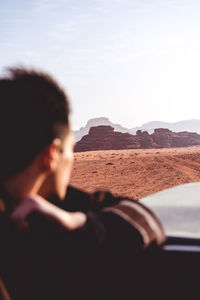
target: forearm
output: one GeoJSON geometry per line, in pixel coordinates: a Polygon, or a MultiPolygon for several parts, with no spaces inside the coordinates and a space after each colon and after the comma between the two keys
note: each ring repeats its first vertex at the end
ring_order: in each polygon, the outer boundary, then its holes
{"type": "Polygon", "coordinates": [[[28,227],[27,217],[31,214],[34,213],[39,215],[53,223],[58,227],[67,231],[71,231],[79,228],[85,225],[87,218],[85,214],[81,212],[69,212],[64,210],[49,202],[40,196],[38,195],[32,195],[24,200],[20,205],[18,205],[12,213],[11,218],[21,230],[29,228],[28,227]]]}
{"type": "Polygon", "coordinates": [[[86,224],[87,218],[86,214],[79,212],[70,213],[63,210],[59,208],[56,208],[56,211],[53,211],[52,214],[49,215],[50,217],[51,218],[64,229],[68,230],[66,231],[71,231],[82,227],[86,224]]]}

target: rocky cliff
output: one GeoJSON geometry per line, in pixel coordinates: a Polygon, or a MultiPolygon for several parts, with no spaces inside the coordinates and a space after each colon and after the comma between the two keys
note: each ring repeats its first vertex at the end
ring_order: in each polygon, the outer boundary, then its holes
{"type": "Polygon", "coordinates": [[[185,131],[190,132],[196,132],[200,134],[200,120],[190,119],[192,120],[185,120],[173,123],[158,121],[149,122],[139,127],[135,127],[131,129],[129,129],[118,124],[115,124],[111,122],[108,118],[104,117],[100,117],[98,118],[94,118],[89,120],[85,126],[80,128],[79,130],[75,130],[74,132],[75,140],[78,142],[84,136],[88,134],[91,127],[94,127],[102,125],[107,126],[112,126],[116,132],[128,133],[134,135],[135,135],[138,130],[143,131],[141,132],[146,131],[150,134],[152,134],[156,128],[159,128],[168,129],[174,132],[181,132],[185,131]]]}
{"type": "Polygon", "coordinates": [[[200,145],[200,134],[187,132],[186,131],[177,133],[173,132],[168,129],[159,128],[154,130],[154,133],[150,134],[146,131],[137,130],[136,135],[132,135],[128,133],[115,132],[113,126],[98,126],[96,127],[91,127],[88,134],[82,137],[82,139],[76,144],[75,148],[75,152],[91,151],[98,150],[109,150],[132,149],[138,149],[161,148],[180,147],[184,147],[196,145],[200,145]]]}
{"type": "Polygon", "coordinates": [[[117,150],[122,149],[130,149],[134,148],[135,149],[140,148],[140,144],[137,140],[133,135],[127,133],[115,132],[113,127],[109,126],[99,126],[95,127],[91,127],[89,131],[89,134],[85,135],[79,142],[78,141],[75,147],[75,152],[89,151],[98,150],[109,150],[113,149],[117,150]]]}

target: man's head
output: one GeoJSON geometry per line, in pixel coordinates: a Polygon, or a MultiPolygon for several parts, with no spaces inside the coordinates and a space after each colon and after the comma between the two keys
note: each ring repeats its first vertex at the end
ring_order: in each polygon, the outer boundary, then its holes
{"type": "MultiPolygon", "coordinates": [[[[0,79],[0,137],[1,141],[0,152],[0,180],[5,181],[11,176],[15,175],[23,171],[33,163],[36,157],[40,156],[41,166],[41,170],[46,168],[49,173],[56,173],[57,168],[64,168],[64,165],[60,166],[60,159],[72,156],[72,152],[73,142],[71,141],[69,119],[69,106],[67,97],[64,92],[54,80],[49,75],[31,70],[20,68],[9,69],[7,76],[0,79]]],[[[59,186],[61,180],[57,174],[55,186],[59,186]]],[[[63,172],[60,170],[60,174],[63,172]]]]}

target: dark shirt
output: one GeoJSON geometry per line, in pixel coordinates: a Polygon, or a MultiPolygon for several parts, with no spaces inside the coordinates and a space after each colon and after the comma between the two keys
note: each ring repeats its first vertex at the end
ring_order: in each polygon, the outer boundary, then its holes
{"type": "MultiPolygon", "coordinates": [[[[0,274],[10,295],[12,300],[61,299],[113,299],[126,294],[128,295],[132,289],[131,285],[134,280],[136,284],[134,288],[135,294],[139,291],[141,275],[144,280],[144,273],[140,274],[140,262],[144,260],[144,241],[139,231],[122,217],[112,212],[106,211],[102,209],[121,202],[122,198],[117,198],[108,193],[97,193],[91,195],[70,187],[67,192],[65,200],[61,202],[55,197],[52,197],[51,202],[64,209],[71,211],[81,210],[87,214],[87,222],[84,228],[71,232],[57,231],[54,225],[39,215],[35,214],[31,214],[28,219],[30,227],[30,233],[25,233],[17,232],[14,227],[9,218],[9,199],[7,199],[7,208],[4,212],[0,213],[0,236],[1,240],[0,259],[0,274]],[[128,276],[130,270],[133,276],[128,276]]],[[[7,197],[5,193],[2,192],[3,197],[7,197]]],[[[152,242],[152,248],[155,244],[152,242]]]]}

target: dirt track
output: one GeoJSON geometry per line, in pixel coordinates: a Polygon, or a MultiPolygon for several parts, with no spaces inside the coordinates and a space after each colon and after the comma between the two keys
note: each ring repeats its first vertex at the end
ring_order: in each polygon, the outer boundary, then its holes
{"type": "Polygon", "coordinates": [[[71,184],[90,192],[99,189],[109,190],[116,194],[127,196],[137,199],[172,186],[178,185],[183,183],[200,181],[200,146],[193,146],[195,147],[181,148],[134,150],[122,150],[96,151],[77,153],[75,155],[75,161],[71,179],[71,184]]]}

